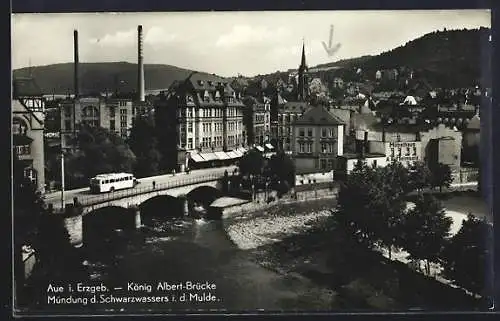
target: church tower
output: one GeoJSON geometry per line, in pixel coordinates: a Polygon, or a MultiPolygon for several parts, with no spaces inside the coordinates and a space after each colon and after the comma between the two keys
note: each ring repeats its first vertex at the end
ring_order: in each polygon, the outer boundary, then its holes
{"type": "Polygon", "coordinates": [[[305,48],[304,41],[303,43],[302,52],[301,63],[298,70],[298,78],[297,99],[299,101],[304,101],[307,99],[308,95],[308,87],[307,76],[308,68],[306,63],[305,48]]]}

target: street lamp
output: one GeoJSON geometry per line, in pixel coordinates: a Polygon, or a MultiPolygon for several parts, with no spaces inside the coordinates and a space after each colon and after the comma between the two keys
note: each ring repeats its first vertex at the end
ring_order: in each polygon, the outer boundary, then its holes
{"type": "Polygon", "coordinates": [[[61,209],[64,210],[65,206],[65,175],[64,156],[64,150],[62,146],[62,137],[61,139],[61,158],[60,156],[61,162],[61,209]]]}

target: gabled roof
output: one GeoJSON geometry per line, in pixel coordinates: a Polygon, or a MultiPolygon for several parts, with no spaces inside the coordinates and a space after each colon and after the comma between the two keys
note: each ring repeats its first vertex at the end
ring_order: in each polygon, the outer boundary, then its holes
{"type": "Polygon", "coordinates": [[[205,90],[212,91],[217,90],[220,86],[224,86],[225,94],[228,95],[233,95],[234,90],[229,84],[228,79],[212,74],[197,72],[192,72],[186,80],[191,83],[191,84],[195,90],[205,90]]]}
{"type": "Polygon", "coordinates": [[[317,106],[309,109],[300,117],[295,121],[295,124],[304,125],[308,124],[315,125],[342,125],[345,123],[337,117],[333,115],[329,112],[322,106],[317,106]]]}
{"type": "Polygon", "coordinates": [[[34,78],[30,77],[18,77],[13,80],[13,93],[14,97],[33,96],[43,96],[43,94],[40,88],[37,84],[34,78]]]}

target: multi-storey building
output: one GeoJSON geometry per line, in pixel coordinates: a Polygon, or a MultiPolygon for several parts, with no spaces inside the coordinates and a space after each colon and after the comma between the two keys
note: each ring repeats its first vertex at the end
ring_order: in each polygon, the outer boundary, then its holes
{"type": "Polygon", "coordinates": [[[60,106],[60,111],[62,143],[64,148],[77,149],[73,138],[78,134],[79,129],[82,124],[86,124],[92,126],[105,128],[114,133],[120,136],[124,139],[128,138],[133,122],[133,118],[139,113],[151,108],[147,102],[135,102],[131,99],[127,98],[108,98],[97,96],[90,97],[81,96],[75,99],[63,101],[60,106]]]}
{"type": "Polygon", "coordinates": [[[253,97],[245,97],[244,102],[246,106],[243,112],[244,130],[243,137],[246,137],[246,143],[251,146],[255,144],[261,146],[269,142],[270,136],[270,99],[264,96],[261,102],[253,97]]]}
{"type": "Polygon", "coordinates": [[[279,109],[278,118],[278,132],[277,143],[280,148],[286,152],[291,152],[293,148],[294,142],[292,138],[293,126],[294,122],[300,118],[308,109],[313,108],[306,102],[287,102],[279,109]]]}
{"type": "Polygon", "coordinates": [[[344,134],[344,122],[330,113],[322,106],[317,106],[309,109],[301,116],[293,122],[293,128],[291,137],[293,142],[292,147],[293,157],[298,171],[319,170],[331,170],[335,168],[335,161],[338,156],[343,154],[344,134]]]}
{"type": "Polygon", "coordinates": [[[33,78],[19,78],[13,80],[12,119],[12,128],[13,148],[14,156],[18,158],[24,170],[24,176],[36,184],[39,191],[45,192],[45,174],[44,151],[44,109],[45,101],[40,89],[33,78]]]}
{"type": "MultiPolygon", "coordinates": [[[[207,163],[211,164],[216,161],[226,161],[242,156],[240,152],[232,152],[241,150],[245,142],[243,135],[243,110],[245,106],[240,98],[224,78],[204,73],[194,72],[184,81],[174,83],[170,89],[165,105],[155,107],[155,115],[157,115],[157,126],[161,127],[166,122],[175,122],[178,132],[177,143],[177,163],[179,168],[192,164],[207,163]],[[175,112],[176,117],[168,119],[165,115],[171,115],[175,112]]],[[[163,137],[164,143],[171,138],[163,137]]]]}

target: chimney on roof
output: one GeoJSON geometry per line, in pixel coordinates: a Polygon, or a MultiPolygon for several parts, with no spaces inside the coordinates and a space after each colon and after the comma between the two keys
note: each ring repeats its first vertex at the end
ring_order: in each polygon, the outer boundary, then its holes
{"type": "Polygon", "coordinates": [[[78,37],[78,31],[74,29],[74,95],[75,99],[79,97],[79,58],[78,37]]]}
{"type": "Polygon", "coordinates": [[[137,29],[138,33],[138,82],[137,80],[138,87],[139,101],[144,102],[145,100],[145,95],[144,74],[143,52],[143,42],[142,25],[139,25],[137,29]]]}

